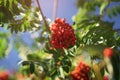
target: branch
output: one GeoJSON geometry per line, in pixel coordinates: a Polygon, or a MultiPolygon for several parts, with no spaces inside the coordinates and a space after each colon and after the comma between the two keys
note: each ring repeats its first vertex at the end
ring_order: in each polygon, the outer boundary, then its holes
{"type": "Polygon", "coordinates": [[[38,7],[40,11],[42,17],[45,25],[47,29],[47,30],[50,34],[50,32],[49,26],[45,18],[41,8],[40,5],[39,0],[36,0],[38,7]]]}
{"type": "Polygon", "coordinates": [[[102,80],[102,76],[100,71],[101,71],[102,68],[106,65],[104,60],[100,61],[102,62],[96,63],[92,62],[91,65],[92,63],[92,69],[93,69],[97,80],[102,80]]]}
{"type": "Polygon", "coordinates": [[[98,63],[99,68],[102,69],[104,67],[105,67],[106,64],[104,60],[102,60],[102,61],[98,63]]]}
{"type": "Polygon", "coordinates": [[[58,0],[54,0],[54,5],[53,16],[53,20],[57,17],[57,13],[58,5],[58,0]]]}

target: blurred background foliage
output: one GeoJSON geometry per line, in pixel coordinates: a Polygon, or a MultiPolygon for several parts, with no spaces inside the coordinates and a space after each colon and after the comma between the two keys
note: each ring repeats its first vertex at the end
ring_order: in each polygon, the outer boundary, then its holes
{"type": "MultiPolygon", "coordinates": [[[[88,52],[91,55],[96,58],[96,59],[101,58],[101,54],[105,46],[106,47],[113,47],[115,51],[115,56],[111,60],[112,63],[111,64],[115,66],[113,66],[114,74],[114,79],[116,80],[120,79],[119,77],[120,75],[120,71],[118,71],[120,66],[117,65],[120,65],[119,60],[120,62],[120,58],[116,56],[120,56],[120,52],[118,48],[120,47],[119,40],[120,42],[120,35],[119,33],[120,29],[115,29],[113,28],[114,24],[114,22],[105,21],[104,18],[105,17],[107,16],[109,20],[110,19],[113,18],[119,15],[120,13],[120,11],[119,0],[86,0],[79,0],[77,1],[78,13],[74,16],[74,20],[75,24],[73,26],[75,30],[77,38],[77,46],[79,46],[77,53],[79,53],[83,50],[88,52]],[[99,13],[94,13],[97,11],[99,13]],[[113,3],[115,4],[113,7],[113,3]],[[117,62],[116,63],[116,64],[113,63],[117,62]],[[115,59],[116,57],[116,61],[115,59]],[[118,67],[115,67],[116,66],[118,67]]],[[[112,78],[111,80],[113,80],[112,78]]]]}
{"type": "Polygon", "coordinates": [[[16,33],[20,31],[23,32],[28,31],[26,30],[32,31],[33,29],[36,30],[39,28],[40,28],[40,24],[42,21],[41,15],[39,15],[39,11],[37,7],[36,6],[32,6],[32,0],[24,0],[26,1],[22,0],[0,0],[0,24],[4,26],[4,23],[8,23],[8,28],[7,26],[8,30],[10,27],[11,32],[16,32],[16,33]]]}
{"type": "Polygon", "coordinates": [[[80,42],[84,44],[84,43],[89,45],[90,44],[98,44],[102,43],[103,44],[111,47],[112,46],[118,47],[120,46],[118,42],[119,42],[118,39],[119,41],[119,36],[118,31],[120,30],[113,30],[113,28],[114,22],[112,22],[104,21],[103,17],[108,16],[110,19],[112,15],[112,17],[115,17],[120,13],[119,2],[118,5],[116,1],[107,0],[109,1],[99,0],[94,0],[96,1],[88,0],[90,1],[82,0],[78,0],[77,5],[79,10],[74,19],[75,23],[74,27],[75,29],[80,42]],[[97,11],[100,13],[96,14],[95,13],[96,9],[100,11],[97,11]],[[111,7],[112,3],[116,3],[116,5],[112,6],[114,7],[111,7]]]}
{"type": "Polygon", "coordinates": [[[6,33],[0,32],[0,59],[5,56],[6,56],[7,52],[6,50],[7,50],[9,42],[8,38],[8,34],[6,33]]]}
{"type": "MultiPolygon", "coordinates": [[[[31,73],[35,73],[36,77],[38,77],[34,80],[37,80],[37,78],[41,78],[41,80],[45,79],[46,80],[55,80],[59,77],[62,80],[66,79],[70,79],[69,75],[72,70],[77,63],[75,62],[84,61],[88,64],[93,60],[97,62],[102,61],[103,57],[102,52],[105,47],[112,47],[114,50],[114,55],[111,59],[111,65],[113,66],[114,74],[112,72],[113,77],[111,80],[116,79],[114,80],[119,80],[120,78],[120,68],[119,70],[120,64],[120,49],[119,51],[120,45],[120,29],[114,29],[113,27],[115,22],[106,21],[105,22],[104,17],[108,16],[108,20],[118,16],[120,13],[120,1],[118,0],[76,0],[76,5],[78,9],[78,13],[73,16],[73,22],[76,24],[73,24],[73,28],[74,28],[77,39],[77,41],[76,46],[73,47],[67,50],[63,50],[51,49],[49,42],[49,38],[50,34],[47,30],[46,26],[40,13],[40,11],[38,7],[34,5],[36,1],[32,0],[0,0],[0,26],[6,30],[8,30],[8,32],[0,32],[0,59],[3,57],[7,56],[10,42],[11,42],[10,39],[11,35],[15,36],[13,41],[15,49],[17,50],[19,54],[22,59],[22,64],[25,66],[20,67],[20,71],[29,76],[28,74],[31,73]],[[23,37],[22,39],[19,34],[22,34],[22,32],[29,32],[33,37],[33,41],[31,46],[29,46],[23,41],[23,37]],[[37,36],[33,35],[37,32],[38,32],[37,36]],[[60,53],[65,53],[64,55],[60,53]]],[[[103,67],[105,68],[100,70],[105,72],[106,67],[103,67]]],[[[49,22],[46,17],[45,19],[49,25],[49,22]]],[[[109,67],[108,69],[108,74],[109,72],[109,67]]],[[[100,74],[104,75],[104,73],[100,74]]]]}

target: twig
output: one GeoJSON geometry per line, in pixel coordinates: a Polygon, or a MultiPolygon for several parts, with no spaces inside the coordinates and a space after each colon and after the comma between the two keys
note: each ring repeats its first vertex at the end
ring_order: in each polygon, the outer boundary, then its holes
{"type": "Polygon", "coordinates": [[[102,61],[98,63],[99,68],[102,69],[104,67],[105,67],[106,64],[104,60],[102,60],[102,61]]]}
{"type": "Polygon", "coordinates": [[[91,64],[93,64],[91,66],[94,71],[96,79],[98,80],[102,80],[102,76],[100,72],[102,68],[106,65],[104,60],[102,60],[102,61],[98,63],[94,63],[92,60],[91,64]]]}
{"type": "Polygon", "coordinates": [[[110,0],[106,0],[108,1],[108,3],[104,9],[102,15],[100,15],[100,16],[102,19],[107,12],[108,7],[109,9],[110,4],[110,0]]]}
{"type": "Polygon", "coordinates": [[[102,80],[102,76],[101,75],[99,66],[97,64],[93,64],[92,68],[93,68],[95,75],[97,80],[102,80]]]}
{"type": "Polygon", "coordinates": [[[50,34],[50,32],[49,26],[45,18],[41,8],[40,5],[39,0],[36,0],[38,7],[40,11],[42,17],[45,25],[47,29],[47,30],[50,34]]]}
{"type": "Polygon", "coordinates": [[[39,80],[43,80],[43,75],[41,71],[40,72],[37,65],[37,69],[36,67],[37,71],[37,72],[39,80]]]}
{"type": "Polygon", "coordinates": [[[57,17],[57,13],[58,5],[58,0],[54,0],[54,5],[53,16],[53,20],[57,17]]]}

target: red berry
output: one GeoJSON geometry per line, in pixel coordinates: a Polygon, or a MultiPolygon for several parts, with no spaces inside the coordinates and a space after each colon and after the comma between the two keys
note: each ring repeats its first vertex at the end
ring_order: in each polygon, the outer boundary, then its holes
{"type": "Polygon", "coordinates": [[[52,33],[51,36],[51,41],[50,41],[52,46],[55,48],[63,49],[64,48],[69,48],[71,46],[75,45],[76,41],[76,37],[75,36],[74,31],[71,26],[67,23],[66,24],[65,19],[63,19],[57,18],[52,24],[50,29],[52,33]]]}
{"type": "Polygon", "coordinates": [[[113,53],[113,49],[109,47],[108,47],[104,49],[103,54],[104,56],[109,58],[112,57],[113,53]]]}
{"type": "Polygon", "coordinates": [[[76,68],[71,72],[71,80],[89,80],[89,76],[88,75],[90,71],[90,67],[85,64],[86,63],[81,62],[77,65],[79,66],[74,67],[76,68]]]}
{"type": "Polygon", "coordinates": [[[7,71],[1,71],[0,74],[0,80],[9,80],[9,76],[7,71]]]}
{"type": "Polygon", "coordinates": [[[109,77],[108,76],[104,76],[103,79],[104,80],[109,80],[109,77]]]}

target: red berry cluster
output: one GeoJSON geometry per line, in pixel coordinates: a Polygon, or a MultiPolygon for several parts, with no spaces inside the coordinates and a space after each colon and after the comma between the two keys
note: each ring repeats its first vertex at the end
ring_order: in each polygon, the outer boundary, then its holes
{"type": "Polygon", "coordinates": [[[50,28],[50,29],[52,33],[52,37],[51,35],[52,39],[51,37],[51,43],[54,48],[60,48],[58,49],[69,48],[71,46],[75,45],[76,41],[76,39],[73,28],[67,23],[65,21],[67,20],[63,19],[57,18],[52,24],[50,28]]]}
{"type": "Polygon", "coordinates": [[[0,74],[0,80],[9,80],[9,76],[7,71],[1,71],[0,74]]]}
{"type": "Polygon", "coordinates": [[[113,53],[113,49],[109,47],[105,48],[103,51],[103,55],[109,58],[112,57],[113,53]]]}
{"type": "Polygon", "coordinates": [[[72,79],[70,80],[89,80],[89,75],[88,75],[90,71],[90,67],[84,63],[82,62],[80,62],[78,66],[71,72],[71,77],[72,79]]]}
{"type": "Polygon", "coordinates": [[[108,76],[104,76],[103,79],[104,80],[109,80],[109,77],[108,76]]]}

